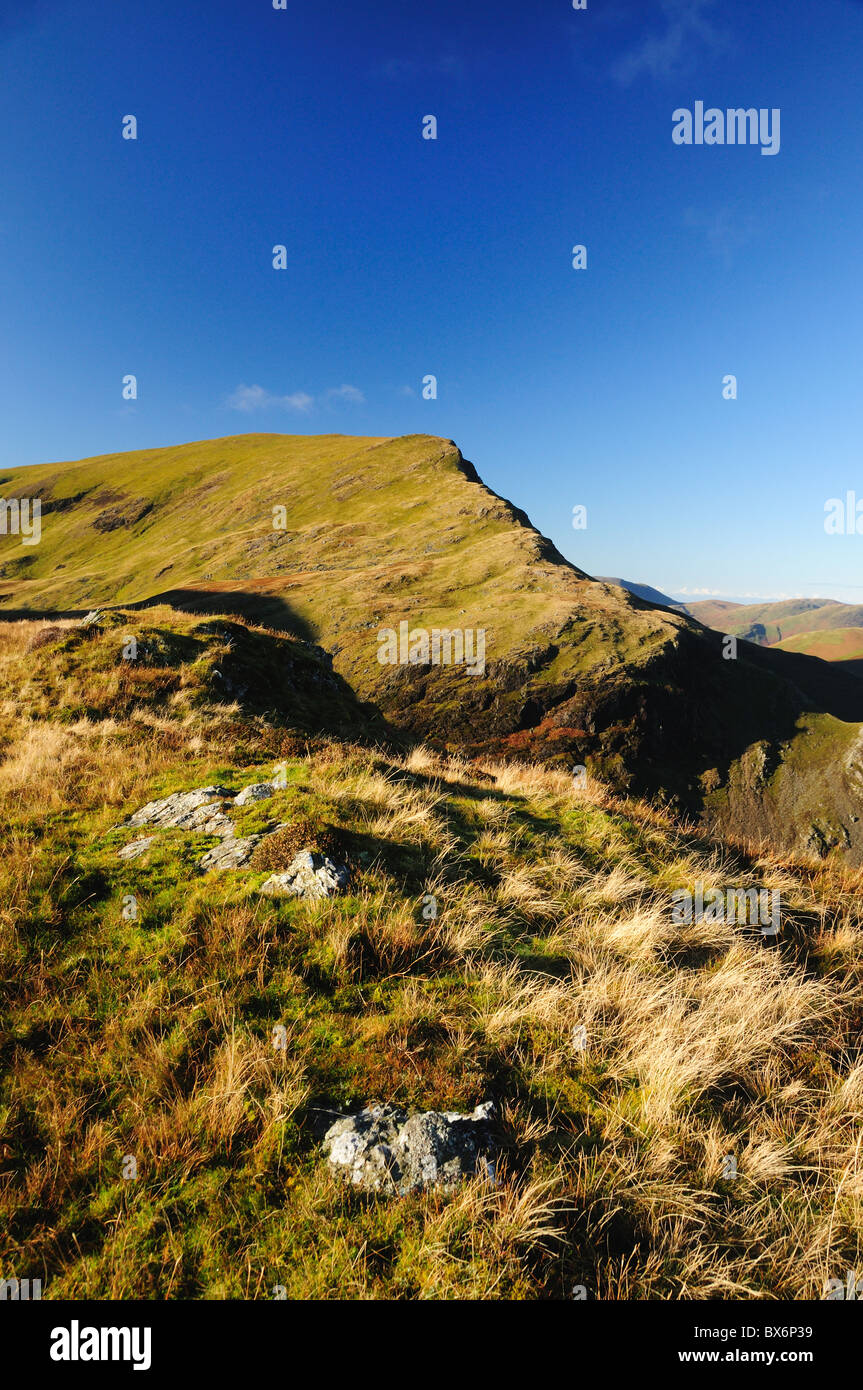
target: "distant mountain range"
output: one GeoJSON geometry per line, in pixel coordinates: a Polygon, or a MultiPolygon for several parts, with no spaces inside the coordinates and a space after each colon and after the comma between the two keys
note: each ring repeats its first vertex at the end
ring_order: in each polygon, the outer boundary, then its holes
{"type": "MultiPolygon", "coordinates": [[[[0,617],[78,615],[93,607],[135,609],[159,603],[198,613],[240,615],[324,650],[350,698],[375,709],[390,728],[446,751],[534,760],[567,768],[586,766],[618,790],[662,795],[721,832],[824,853],[835,847],[863,863],[863,822],[858,815],[863,776],[863,682],[854,674],[796,651],[745,642],[735,660],[724,659],[722,637],[651,586],[595,579],[567,561],[519,508],[489,490],[452,441],[429,436],[369,438],[259,434],[3,472],[3,498],[42,499],[42,543],[27,548],[16,534],[0,535],[0,617]],[[422,633],[484,634],[483,674],[470,674],[464,664],[430,663],[422,633]]],[[[714,607],[711,615],[726,632],[732,617],[714,607]]],[[[739,619],[749,633],[759,617],[748,609],[739,619]]],[[[820,604],[800,610],[810,623],[820,604]]]]}
{"type": "Polygon", "coordinates": [[[693,616],[715,630],[734,635],[757,644],[805,654],[841,665],[843,669],[863,676],[863,607],[822,599],[795,599],[775,603],[741,604],[719,601],[708,601],[691,604],[689,610],[693,616]]]}
{"type": "Polygon", "coordinates": [[[602,582],[615,585],[624,589],[645,601],[652,604],[672,608],[685,613],[689,611],[688,607],[680,601],[647,584],[637,583],[620,578],[602,577],[602,582]]]}

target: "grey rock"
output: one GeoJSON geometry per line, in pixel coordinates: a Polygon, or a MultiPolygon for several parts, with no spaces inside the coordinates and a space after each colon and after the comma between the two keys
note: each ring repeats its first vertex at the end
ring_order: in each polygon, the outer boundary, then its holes
{"type": "Polygon", "coordinates": [[[235,869],[246,866],[251,858],[253,852],[261,837],[255,835],[244,839],[227,838],[204,854],[199,862],[200,869],[205,872],[214,870],[221,871],[235,869]]]}
{"type": "Polygon", "coordinates": [[[137,839],[133,841],[118,851],[117,857],[124,860],[132,860],[144,854],[154,842],[156,838],[155,836],[150,836],[137,839]]]}
{"type": "MultiPolygon", "coordinates": [[[[236,827],[219,802],[230,800],[240,805],[270,797],[275,789],[274,784],[258,783],[247,787],[235,798],[233,793],[219,786],[209,786],[175,794],[147,804],[113,828],[122,829],[150,826],[156,829],[177,828],[218,837],[221,843],[208,850],[198,862],[202,871],[236,869],[246,867],[256,846],[268,831],[241,839],[236,838],[236,827]]],[[[296,857],[287,873],[274,876],[262,889],[273,896],[326,897],[346,884],[349,877],[347,869],[319,856],[307,852],[296,857]]],[[[117,853],[121,859],[134,859],[147,850],[156,838],[152,835],[132,842],[117,853]]],[[[275,830],[287,828],[285,823],[280,823],[275,830]]]]}
{"type": "Polygon", "coordinates": [[[251,802],[267,799],[273,795],[275,789],[272,783],[257,783],[245,787],[234,799],[234,805],[243,806],[251,802]]]}
{"type": "Polygon", "coordinates": [[[220,809],[211,804],[207,804],[197,808],[180,822],[180,828],[191,830],[224,838],[233,837],[236,833],[236,827],[227,815],[220,809]]]}
{"type": "MultiPolygon", "coordinates": [[[[210,786],[183,793],[179,792],[168,797],[147,804],[125,820],[124,825],[132,827],[151,825],[161,828],[175,827],[187,829],[201,830],[214,814],[210,808],[213,802],[232,797],[232,793],[217,786],[210,786]]],[[[230,825],[227,817],[220,813],[223,823],[230,825]]],[[[214,833],[230,833],[225,831],[215,831],[214,833]]]]}
{"type": "Polygon", "coordinates": [[[496,1181],[491,1156],[496,1148],[492,1125],[495,1105],[490,1101],[478,1106],[470,1116],[452,1112],[422,1112],[410,1116],[398,1106],[386,1105],[363,1109],[359,1114],[339,1119],[328,1129],[322,1144],[332,1167],[343,1174],[356,1187],[389,1195],[399,1195],[435,1188],[451,1189],[464,1179],[481,1171],[496,1181]]]}
{"type": "Polygon", "coordinates": [[[327,898],[347,887],[351,874],[346,866],[337,864],[327,857],[306,849],[297,854],[286,871],[271,875],[260,888],[261,894],[272,897],[295,897],[307,900],[317,900],[327,898]]]}

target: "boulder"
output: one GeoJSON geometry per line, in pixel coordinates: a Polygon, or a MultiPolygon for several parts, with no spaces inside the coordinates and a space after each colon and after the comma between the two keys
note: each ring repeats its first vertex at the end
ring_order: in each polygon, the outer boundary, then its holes
{"type": "Polygon", "coordinates": [[[149,836],[136,839],[125,846],[118,851],[118,858],[125,860],[132,860],[144,854],[154,842],[156,838],[155,836],[149,836]]]}
{"type": "Polygon", "coordinates": [[[261,886],[260,893],[272,897],[295,897],[308,900],[315,900],[327,898],[346,888],[350,880],[350,873],[346,865],[336,863],[328,857],[307,849],[297,854],[286,871],[271,875],[261,886]]]}
{"type": "MultiPolygon", "coordinates": [[[[213,811],[207,808],[217,801],[232,797],[232,793],[216,785],[187,792],[179,792],[167,797],[147,804],[124,821],[125,826],[135,827],[151,825],[161,828],[176,827],[186,829],[202,830],[213,817],[213,811]]],[[[220,812],[216,812],[219,822],[231,827],[231,822],[220,812]]],[[[214,831],[209,833],[233,833],[232,827],[230,831],[214,831]]]]}
{"type": "Polygon", "coordinates": [[[275,789],[272,783],[256,783],[245,787],[234,799],[234,805],[243,806],[251,802],[267,799],[273,795],[275,789]]]}
{"type": "Polygon", "coordinates": [[[375,1106],[338,1120],[326,1132],[323,1146],[331,1166],[343,1174],[355,1187],[388,1195],[400,1195],[435,1188],[448,1189],[480,1171],[495,1180],[492,1156],[496,1147],[492,1125],[494,1104],[489,1101],[476,1107],[472,1115],[430,1111],[411,1115],[394,1105],[375,1106]]]}
{"type": "Polygon", "coordinates": [[[226,837],[218,844],[205,853],[199,861],[199,867],[205,872],[215,870],[220,871],[236,869],[247,865],[261,836],[255,835],[247,838],[226,837]]]}

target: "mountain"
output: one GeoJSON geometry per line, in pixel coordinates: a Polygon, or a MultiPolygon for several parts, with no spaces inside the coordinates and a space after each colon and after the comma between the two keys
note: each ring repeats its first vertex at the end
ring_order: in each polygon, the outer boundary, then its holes
{"type": "MultiPolygon", "coordinates": [[[[572,1299],[575,1287],[607,1299],[814,1299],[859,1256],[860,1036],[863,971],[857,829],[859,724],[845,718],[862,683],[809,656],[741,643],[737,662],[723,659],[721,635],[569,566],[517,508],[492,494],[448,440],[249,437],[6,474],[2,496],[45,499],[39,545],[4,536],[0,668],[0,1260],[4,1286],[41,1279],[46,1300],[572,1299]],[[334,1121],[361,1130],[378,1106],[399,1107],[423,1157],[481,1105],[491,1155],[450,1189],[435,1158],[411,1191],[356,1190],[333,1167],[324,1140],[334,1121]],[[379,623],[395,624],[487,625],[486,672],[380,664],[379,623]],[[668,804],[623,794],[639,778],[700,813],[711,834],[668,804]],[[571,775],[582,760],[609,777],[571,775]]],[[[375,1149],[367,1166],[399,1163],[398,1152],[375,1149]]]]}
{"type": "Polygon", "coordinates": [[[760,604],[734,604],[709,601],[690,604],[689,609],[693,617],[715,629],[762,645],[771,646],[808,633],[821,632],[839,628],[863,628],[863,606],[851,605],[824,599],[796,599],[760,604]]]}
{"type": "Polygon", "coordinates": [[[799,634],[788,637],[774,644],[778,649],[804,653],[822,660],[841,664],[842,668],[859,676],[863,673],[863,626],[845,627],[836,626],[819,630],[807,630],[799,634]]]}
{"type": "Polygon", "coordinates": [[[727,628],[726,624],[730,623],[739,612],[749,606],[741,601],[714,599],[694,602],[688,602],[687,607],[690,615],[706,625],[726,633],[727,628]]]}
{"type": "Polygon", "coordinates": [[[359,705],[374,705],[388,728],[449,753],[537,760],[569,770],[582,764],[620,791],[664,795],[717,831],[824,854],[835,848],[863,863],[861,820],[863,688],[858,679],[809,656],[745,644],[734,661],[724,659],[722,637],[682,613],[655,605],[570,565],[520,509],[487,488],[453,442],[431,436],[381,437],[249,435],[3,472],[2,496],[41,499],[42,541],[27,548],[15,534],[0,538],[0,617],[66,616],[115,605],[129,613],[157,603],[198,615],[240,616],[324,651],[359,705]],[[464,665],[384,664],[388,637],[403,632],[459,629],[485,641],[484,671],[470,674],[464,665]]]}
{"type": "Polygon", "coordinates": [[[690,608],[694,607],[697,601],[707,606],[716,604],[718,609],[725,607],[743,607],[774,602],[774,600],[759,595],[737,595],[730,593],[712,593],[710,598],[705,600],[699,600],[694,596],[699,592],[709,592],[705,590],[697,590],[692,592],[681,591],[672,595],[675,601],[690,608]]]}
{"type": "Polygon", "coordinates": [[[665,606],[684,612],[689,611],[686,605],[665,594],[649,585],[636,583],[618,578],[602,577],[601,582],[617,586],[623,588],[637,597],[655,606],[665,606]]]}

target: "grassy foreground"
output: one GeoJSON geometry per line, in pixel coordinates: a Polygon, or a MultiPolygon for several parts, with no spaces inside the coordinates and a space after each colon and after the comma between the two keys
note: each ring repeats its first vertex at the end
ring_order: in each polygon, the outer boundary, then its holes
{"type": "MultiPolygon", "coordinates": [[[[827,1280],[860,1268],[863,1219],[860,873],[830,862],[806,864],[708,842],[655,808],[531,765],[470,764],[386,745],[370,716],[363,744],[337,740],[316,729],[315,670],[297,676],[289,714],[215,696],[213,671],[246,646],[257,669],[267,645],[288,640],[231,618],[209,623],[159,609],[134,618],[145,652],[134,664],[119,658],[122,619],[86,637],[68,623],[19,622],[0,626],[0,809],[5,850],[0,866],[0,1277],[42,1278],[45,1297],[270,1298],[280,1285],[290,1298],[569,1298],[580,1285],[588,1298],[820,1298],[827,1280]],[[272,901],[257,894],[266,868],[201,876],[195,863],[213,838],[168,830],[144,858],[124,864],[116,850],[139,833],[112,828],[150,798],[217,782],[236,791],[284,763],[286,788],[236,816],[243,831],[305,819],[312,835],[339,837],[356,871],[349,894],[318,905],[272,901]],[[388,1099],[412,1109],[468,1109],[491,1097],[498,1103],[505,1156],[497,1183],[476,1179],[454,1194],[376,1200],[349,1191],[328,1173],[319,1145],[331,1111],[388,1099]],[[729,923],[672,924],[670,893],[698,882],[755,884],[782,892],[783,928],[777,943],[729,923]]],[[[360,716],[334,684],[328,718],[360,716]]]]}

